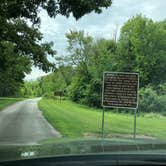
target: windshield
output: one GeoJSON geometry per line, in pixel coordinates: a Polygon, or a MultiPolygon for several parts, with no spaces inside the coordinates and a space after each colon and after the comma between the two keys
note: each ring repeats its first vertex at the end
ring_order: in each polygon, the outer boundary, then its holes
{"type": "Polygon", "coordinates": [[[7,0],[0,3],[0,155],[0,160],[10,160],[13,156],[18,154],[20,158],[30,157],[40,153],[48,156],[68,154],[93,153],[132,151],[148,150],[150,152],[161,149],[166,151],[166,66],[166,0],[156,0],[127,0],[123,1],[119,0],[87,1],[79,0],[75,1],[53,0],[25,1],[27,0],[7,0]]]}

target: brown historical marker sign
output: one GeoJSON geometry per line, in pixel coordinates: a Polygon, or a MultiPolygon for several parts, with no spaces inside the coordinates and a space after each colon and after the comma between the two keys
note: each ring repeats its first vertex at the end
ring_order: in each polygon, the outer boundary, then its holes
{"type": "Polygon", "coordinates": [[[103,79],[103,90],[102,103],[103,107],[129,108],[136,109],[138,105],[138,93],[139,79],[139,75],[136,73],[130,73],[112,72],[104,72],[103,79]]]}

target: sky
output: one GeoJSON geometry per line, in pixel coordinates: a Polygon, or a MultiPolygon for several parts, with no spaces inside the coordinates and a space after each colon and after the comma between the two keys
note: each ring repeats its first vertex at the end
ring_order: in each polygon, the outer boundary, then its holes
{"type": "MultiPolygon", "coordinates": [[[[57,52],[58,55],[65,55],[66,53],[67,41],[64,35],[71,30],[83,30],[87,33],[95,38],[105,38],[109,39],[113,37],[113,34],[117,28],[119,36],[120,29],[125,22],[129,19],[137,14],[141,14],[156,21],[160,21],[166,19],[166,0],[114,0],[110,8],[104,9],[101,14],[97,14],[93,12],[85,15],[80,19],[76,21],[72,15],[69,18],[59,15],[55,18],[50,18],[45,11],[42,10],[39,15],[41,17],[41,21],[40,30],[43,35],[43,42],[49,42],[53,41],[54,45],[53,47],[57,52]]],[[[49,74],[42,71],[37,68],[32,67],[32,71],[30,74],[26,75],[25,80],[35,80],[40,77],[49,74]]],[[[49,56],[48,58],[51,62],[52,59],[49,56]]]]}

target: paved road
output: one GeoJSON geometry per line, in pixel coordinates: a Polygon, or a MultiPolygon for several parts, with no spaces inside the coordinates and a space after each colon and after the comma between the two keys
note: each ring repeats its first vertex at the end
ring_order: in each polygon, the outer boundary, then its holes
{"type": "Polygon", "coordinates": [[[37,106],[37,102],[41,99],[37,98],[38,99],[30,99],[19,102],[16,103],[8,107],[4,110],[0,112],[0,145],[5,144],[34,144],[38,141],[44,139],[59,137],[60,137],[60,134],[47,122],[43,116],[41,111],[40,111],[37,106]]]}

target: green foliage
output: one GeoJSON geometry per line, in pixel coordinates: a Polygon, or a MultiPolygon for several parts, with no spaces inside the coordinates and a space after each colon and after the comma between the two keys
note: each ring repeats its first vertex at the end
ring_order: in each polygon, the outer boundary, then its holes
{"type": "Polygon", "coordinates": [[[42,34],[38,31],[38,29],[33,27],[29,27],[27,23],[24,21],[20,19],[12,19],[8,20],[5,20],[5,21],[0,29],[0,54],[1,52],[0,59],[0,96],[13,96],[17,94],[20,87],[22,86],[25,75],[26,74],[30,73],[32,65],[37,66],[45,71],[47,71],[54,67],[54,65],[47,60],[47,55],[52,55],[52,57],[55,53],[56,52],[51,49],[52,43],[41,43],[42,38],[42,34]]]}
{"type": "Polygon", "coordinates": [[[78,1],[72,0],[67,0],[69,1],[64,0],[60,0],[56,1],[52,0],[39,0],[33,1],[35,0],[5,0],[7,1],[2,1],[0,5],[0,16],[4,16],[8,19],[15,18],[22,18],[29,19],[35,24],[40,22],[40,18],[38,16],[39,10],[42,8],[47,11],[47,12],[50,17],[54,17],[59,14],[63,15],[67,17],[72,13],[75,18],[77,19],[81,17],[87,13],[91,13],[89,12],[94,11],[97,13],[101,13],[103,7],[106,8],[110,6],[111,6],[112,2],[111,0],[101,0],[103,1],[95,0],[91,0],[87,1],[77,0],[78,1]]]}
{"type": "Polygon", "coordinates": [[[64,95],[66,95],[66,91],[67,87],[71,82],[72,77],[73,73],[72,68],[71,66],[61,66],[52,73],[48,75],[38,79],[37,81],[24,82],[24,83],[19,90],[18,95],[18,96],[29,97],[37,97],[41,96],[49,98],[54,98],[54,92],[57,91],[63,91],[64,93],[64,95]]]}
{"type": "Polygon", "coordinates": [[[165,66],[166,62],[166,25],[165,27],[166,22],[165,21],[161,22],[154,22],[151,20],[140,15],[139,15],[135,17],[134,17],[125,23],[121,30],[120,38],[119,39],[118,44],[117,55],[115,58],[117,62],[116,68],[120,71],[137,72],[140,74],[140,83],[141,87],[144,86],[148,85],[149,83],[155,85],[166,82],[166,74],[165,76],[166,70],[165,66]]]}
{"type": "Polygon", "coordinates": [[[164,84],[160,84],[155,88],[159,96],[160,95],[166,95],[166,83],[162,83],[164,84]]]}
{"type": "Polygon", "coordinates": [[[115,41],[111,40],[101,39],[99,39],[93,43],[90,54],[89,59],[90,63],[88,67],[89,71],[95,80],[95,78],[96,78],[101,80],[103,76],[103,72],[106,71],[114,71],[114,69],[113,67],[115,62],[113,60],[115,59],[113,59],[116,52],[116,46],[117,48],[115,41]]]}
{"type": "Polygon", "coordinates": [[[158,103],[158,108],[161,112],[163,116],[164,114],[166,117],[166,94],[164,95],[158,96],[158,101],[159,105],[158,103]]]}
{"type": "Polygon", "coordinates": [[[71,83],[67,89],[68,95],[72,100],[78,102],[83,98],[85,97],[85,93],[84,95],[86,89],[86,85],[85,83],[86,77],[73,77],[72,83],[71,83]]]}
{"type": "MultiPolygon", "coordinates": [[[[55,67],[47,60],[47,55],[49,55],[54,56],[56,52],[51,48],[53,44],[54,43],[41,43],[43,37],[42,36],[42,35],[37,28],[28,26],[28,24],[24,21],[20,19],[13,19],[15,20],[10,20],[6,21],[3,26],[1,31],[0,32],[0,49],[4,50],[3,43],[8,43],[8,41],[13,44],[13,48],[16,56],[20,56],[28,58],[32,61],[33,61],[33,65],[37,66],[45,71],[47,71],[51,69],[51,67],[55,67]]],[[[3,56],[3,55],[4,54],[0,55],[3,56]]]]}
{"type": "MultiPolygon", "coordinates": [[[[165,45],[166,39],[163,35],[166,31],[165,27],[165,21],[159,22],[154,22],[151,20],[140,15],[137,15],[125,23],[121,30],[120,36],[118,42],[111,40],[101,39],[95,40],[87,34],[82,31],[71,31],[66,35],[68,42],[68,49],[69,53],[68,58],[68,63],[73,65],[75,73],[70,85],[67,87],[69,97],[74,101],[91,106],[100,107],[101,105],[101,98],[102,76],[104,71],[109,71],[138,72],[140,76],[140,87],[145,87],[149,84],[154,87],[159,87],[158,90],[160,94],[164,94],[164,84],[166,80],[165,74],[166,72],[165,63],[166,65],[166,55],[165,57],[166,49],[165,45]],[[160,87],[157,85],[161,84],[160,87]]],[[[145,101],[146,98],[142,99],[141,111],[152,111],[157,111],[157,105],[160,103],[157,95],[155,91],[155,97],[153,93],[150,94],[153,100],[153,105],[148,105],[151,99],[149,101],[145,101]],[[145,107],[149,107],[146,110],[145,107]]],[[[164,110],[163,105],[159,109],[164,110]]]]}
{"type": "Polygon", "coordinates": [[[24,85],[20,88],[19,95],[25,97],[40,97],[42,94],[41,88],[40,87],[39,82],[35,81],[30,81],[32,82],[24,82],[24,85]]]}
{"type": "Polygon", "coordinates": [[[0,53],[1,51],[0,60],[0,96],[9,96],[16,95],[16,93],[22,85],[23,83],[23,78],[25,77],[25,73],[29,73],[31,70],[31,62],[29,58],[27,57],[22,56],[15,53],[15,49],[14,45],[10,42],[0,42],[0,53]]]}
{"type": "Polygon", "coordinates": [[[67,17],[72,13],[75,18],[77,19],[88,13],[94,10],[97,14],[101,12],[103,7],[107,8],[107,7],[111,6],[111,0],[97,1],[99,0],[91,1],[87,1],[77,0],[77,2],[73,0],[68,1],[62,0],[55,1],[53,0],[5,0],[6,1],[1,1],[0,6],[0,54],[1,52],[0,61],[0,96],[15,95],[22,84],[25,74],[29,73],[30,67],[32,65],[37,66],[41,69],[45,71],[49,71],[55,68],[55,64],[49,62],[47,58],[48,55],[54,56],[57,52],[52,49],[53,43],[42,43],[43,36],[39,31],[40,19],[38,15],[40,9],[45,9],[50,17],[54,17],[59,14],[63,15],[67,17]],[[4,67],[7,63],[9,65],[11,62],[10,58],[12,59],[13,63],[16,64],[18,63],[20,65],[11,65],[9,70],[4,67]],[[18,72],[18,68],[23,68],[22,72],[19,70],[18,72]],[[16,66],[17,70],[14,70],[16,66]],[[12,46],[12,51],[10,50],[12,46]],[[13,56],[14,58],[10,57],[13,56]],[[29,21],[29,23],[26,22],[29,21]]]}
{"type": "Polygon", "coordinates": [[[92,41],[93,41],[92,37],[87,34],[86,36],[84,32],[85,31],[72,31],[71,29],[70,33],[67,33],[66,36],[68,42],[68,46],[67,48],[70,54],[68,59],[68,63],[72,64],[73,65],[78,67],[78,72],[82,73],[83,71],[86,75],[87,71],[88,73],[87,68],[89,64],[89,54],[91,47],[92,41]]]}
{"type": "Polygon", "coordinates": [[[102,84],[101,80],[97,79],[93,79],[89,82],[90,83],[86,85],[86,88],[84,92],[84,99],[83,97],[80,101],[80,103],[85,104],[92,107],[100,107],[101,105],[101,96],[102,88],[102,84]]]}
{"type": "Polygon", "coordinates": [[[39,83],[42,93],[44,96],[48,96],[50,93],[50,98],[55,91],[66,91],[67,86],[71,83],[72,76],[73,74],[73,70],[71,66],[60,66],[59,68],[54,71],[54,72],[47,76],[42,77],[39,81],[39,83]]]}
{"type": "Polygon", "coordinates": [[[155,112],[157,113],[166,112],[166,104],[165,106],[166,100],[166,95],[158,96],[156,92],[156,91],[153,90],[152,87],[146,87],[148,88],[143,88],[140,90],[140,94],[139,109],[140,112],[155,112]]]}
{"type": "Polygon", "coordinates": [[[80,102],[80,103],[89,105],[91,106],[100,107],[101,103],[101,93],[102,77],[103,71],[112,69],[112,66],[110,65],[112,58],[114,52],[115,54],[116,48],[116,44],[114,41],[110,40],[101,39],[94,42],[92,38],[88,35],[87,35],[82,31],[76,32],[78,31],[70,31],[70,33],[66,34],[67,39],[69,44],[68,49],[70,54],[69,57],[68,62],[75,66],[75,75],[71,83],[68,88],[68,94],[70,98],[74,101],[80,102]]]}
{"type": "MultiPolygon", "coordinates": [[[[59,66],[54,73],[42,78],[40,81],[40,85],[42,92],[46,96],[51,96],[52,93],[57,90],[66,91],[71,100],[83,104],[94,107],[101,107],[103,72],[106,71],[137,72],[140,76],[140,93],[139,112],[165,112],[166,80],[166,70],[165,66],[166,62],[166,21],[155,22],[148,18],[138,15],[126,21],[121,30],[119,39],[116,43],[114,40],[106,39],[98,39],[96,40],[83,31],[70,31],[66,36],[68,43],[68,55],[62,56],[56,58],[59,66]]],[[[130,112],[129,109],[118,109],[119,113],[121,111],[130,112]]]]}
{"type": "Polygon", "coordinates": [[[38,17],[39,9],[42,8],[47,11],[50,17],[54,17],[58,14],[64,15],[68,17],[72,12],[76,20],[82,16],[87,13],[89,13],[94,10],[95,12],[99,13],[102,11],[101,7],[107,7],[111,5],[111,0],[105,0],[101,2],[96,1],[92,1],[84,2],[80,0],[76,2],[72,0],[68,1],[60,0],[56,2],[52,0],[47,1],[45,0],[36,1],[28,0],[30,1],[22,0],[24,1],[16,0],[13,1],[9,0],[7,1],[1,2],[0,7],[0,25],[2,25],[0,29],[0,41],[9,41],[13,43],[15,47],[15,51],[19,52],[22,55],[26,55],[32,58],[34,64],[45,71],[49,71],[53,64],[48,61],[46,55],[53,55],[56,53],[51,48],[52,44],[48,43],[41,43],[42,39],[42,35],[39,31],[37,26],[34,26],[36,24],[38,25],[40,22],[40,18],[38,17]],[[32,22],[33,26],[27,26],[29,25],[24,21],[28,19],[32,22]],[[75,7],[79,5],[79,8],[75,7]]]}
{"type": "Polygon", "coordinates": [[[45,92],[43,95],[43,97],[47,98],[51,98],[54,99],[55,97],[53,92],[45,92]]]}
{"type": "Polygon", "coordinates": [[[101,0],[103,1],[97,0],[90,0],[86,1],[78,0],[77,1],[73,0],[68,1],[64,0],[60,0],[56,5],[58,5],[57,9],[57,13],[59,13],[63,15],[68,16],[71,14],[69,13],[73,13],[73,16],[77,19],[84,15],[84,14],[89,13],[92,11],[94,11],[96,13],[100,13],[102,12],[102,8],[106,8],[110,6],[111,6],[112,2],[112,0],[101,0]]]}

